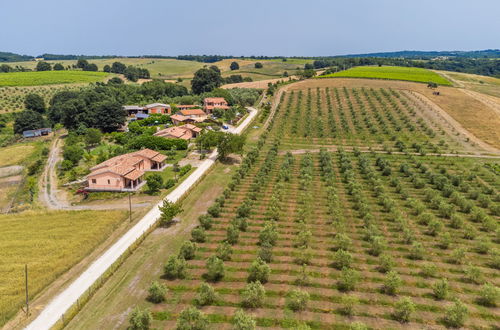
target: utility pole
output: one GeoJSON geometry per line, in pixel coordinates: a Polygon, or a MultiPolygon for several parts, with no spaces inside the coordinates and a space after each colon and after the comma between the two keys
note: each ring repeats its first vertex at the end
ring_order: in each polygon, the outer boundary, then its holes
{"type": "Polygon", "coordinates": [[[131,223],[132,221],[132,213],[131,198],[131,194],[129,191],[128,195],[129,199],[129,219],[131,223]]]}
{"type": "Polygon", "coordinates": [[[29,316],[29,300],[28,283],[28,267],[26,263],[25,266],[25,284],[26,302],[26,315],[29,316]]]}

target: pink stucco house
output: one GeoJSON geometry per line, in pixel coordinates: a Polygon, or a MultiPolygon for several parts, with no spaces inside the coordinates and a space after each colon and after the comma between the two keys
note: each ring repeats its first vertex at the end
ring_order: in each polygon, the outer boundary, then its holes
{"type": "Polygon", "coordinates": [[[91,168],[91,172],[87,177],[87,190],[92,191],[135,191],[145,184],[143,177],[146,171],[162,171],[165,167],[166,156],[150,149],[144,149],[142,150],[114,157],[99,164],[91,168]]]}

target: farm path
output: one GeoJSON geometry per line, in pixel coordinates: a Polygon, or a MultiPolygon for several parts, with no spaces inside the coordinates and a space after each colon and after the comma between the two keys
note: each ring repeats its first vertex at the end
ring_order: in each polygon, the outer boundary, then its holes
{"type": "MultiPolygon", "coordinates": [[[[499,159],[500,159],[500,155],[497,156],[493,155],[483,155],[465,154],[443,153],[440,154],[436,153],[427,153],[424,155],[429,156],[456,157],[471,158],[499,159]]],[[[282,151],[278,154],[283,155],[289,152],[294,155],[310,153],[319,153],[321,149],[293,149],[295,150],[282,151]]],[[[380,150],[377,151],[373,150],[368,150],[368,148],[359,147],[359,152],[365,153],[388,154],[388,152],[380,150]]],[[[333,145],[324,145],[325,149],[330,152],[335,152],[339,150],[339,146],[333,145]]],[[[401,155],[410,155],[419,156],[419,153],[392,152],[390,154],[401,155]]],[[[353,151],[353,148],[342,146],[340,147],[346,151],[353,151]]]]}
{"type": "MultiPolygon", "coordinates": [[[[112,265],[157,222],[161,214],[158,207],[162,205],[163,199],[150,209],[138,222],[99,257],[77,278],[44,307],[37,316],[25,329],[32,330],[51,329],[79,299],[100,278],[101,278],[112,265]]],[[[204,162],[187,178],[169,194],[164,198],[172,202],[176,202],[204,177],[208,170],[215,164],[218,154],[217,150],[214,150],[204,162]]],[[[249,116],[234,130],[236,134],[240,134],[251,122],[259,112],[253,108],[248,108],[250,112],[249,116]]],[[[168,229],[175,233],[175,226],[168,229]]]]}
{"type": "MultiPolygon", "coordinates": [[[[40,182],[40,191],[39,198],[40,202],[48,208],[55,210],[101,210],[124,209],[130,208],[129,207],[128,203],[118,202],[107,202],[102,204],[84,205],[72,205],[68,202],[67,193],[64,191],[57,188],[57,182],[58,180],[56,172],[57,168],[57,164],[61,161],[61,135],[54,140],[51,146],[51,148],[46,165],[42,174],[40,182]]],[[[133,203],[131,207],[136,208],[145,207],[151,205],[150,203],[133,203]]]]}

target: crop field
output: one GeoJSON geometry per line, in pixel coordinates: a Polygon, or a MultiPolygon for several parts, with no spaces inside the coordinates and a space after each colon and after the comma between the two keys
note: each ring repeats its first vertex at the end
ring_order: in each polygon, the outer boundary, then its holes
{"type": "MultiPolygon", "coordinates": [[[[302,142],[309,145],[310,152],[290,150],[289,132],[298,116],[297,132],[300,137],[305,125],[315,125],[316,119],[307,124],[308,96],[318,93],[335,101],[335,90],[304,90],[301,102],[298,90],[284,95],[268,131],[261,136],[257,146],[248,153],[226,189],[199,219],[200,225],[191,232],[192,240],[184,242],[178,253],[165,257],[164,274],[155,285],[167,287],[164,299],[156,300],[154,284],[150,289],[149,303],[155,328],[179,327],[189,319],[223,328],[235,323],[242,324],[251,317],[262,328],[322,329],[367,328],[442,328],[446,327],[493,328],[500,322],[498,300],[500,280],[499,222],[500,218],[500,178],[498,161],[461,158],[373,152],[356,148],[343,150],[343,139],[337,151],[331,152],[325,148],[311,150],[322,145],[309,137],[302,142]]],[[[351,120],[343,128],[340,119],[335,122],[344,137],[348,127],[352,135],[348,140],[370,141],[370,136],[384,131],[384,126],[400,141],[409,133],[409,141],[426,141],[428,129],[417,126],[411,132],[406,122],[393,112],[394,120],[375,121],[377,112],[369,107],[370,101],[376,104],[394,93],[390,90],[338,90],[337,94],[346,93],[341,102],[359,104],[358,97],[366,102],[367,117],[378,124],[356,127],[351,120]],[[378,132],[365,134],[373,126],[378,132]]]]}
{"type": "Polygon", "coordinates": [[[58,84],[81,83],[90,83],[104,80],[109,74],[102,72],[76,71],[42,71],[40,72],[18,72],[4,73],[0,74],[0,87],[5,86],[32,86],[45,85],[58,84]]]}
{"type": "Polygon", "coordinates": [[[356,67],[343,71],[322,76],[322,78],[332,78],[336,77],[357,78],[386,79],[419,82],[425,83],[434,82],[440,85],[452,86],[452,85],[448,80],[436,73],[426,69],[409,67],[381,66],[383,67],[369,66],[359,66],[361,67],[356,67]]]}
{"type": "Polygon", "coordinates": [[[361,146],[366,148],[370,147],[374,150],[381,150],[401,152],[429,152],[436,153],[446,151],[451,147],[460,148],[445,135],[439,125],[423,117],[419,108],[407,94],[388,88],[375,89],[371,88],[327,88],[310,88],[303,90],[294,90],[287,93],[283,98],[283,110],[277,116],[277,123],[284,126],[283,134],[280,138],[283,148],[297,149],[304,148],[314,148],[320,146],[361,146]]]}
{"type": "Polygon", "coordinates": [[[27,212],[15,214],[0,215],[0,231],[2,235],[0,242],[0,276],[1,280],[0,286],[0,326],[18,312],[24,301],[24,265],[28,264],[30,277],[29,286],[31,299],[62,274],[87,255],[99,244],[105,240],[126,216],[126,212],[118,211],[55,211],[53,212],[27,212]]]}
{"type": "Polygon", "coordinates": [[[73,90],[78,90],[85,86],[81,84],[66,84],[62,85],[31,86],[5,87],[0,87],[0,113],[20,111],[24,109],[24,100],[26,95],[30,93],[36,93],[43,97],[47,105],[48,104],[53,95],[60,91],[73,90]]]}

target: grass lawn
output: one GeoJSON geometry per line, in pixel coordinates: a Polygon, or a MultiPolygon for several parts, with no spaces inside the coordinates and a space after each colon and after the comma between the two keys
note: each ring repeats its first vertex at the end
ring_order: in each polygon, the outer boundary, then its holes
{"type": "Polygon", "coordinates": [[[21,163],[25,160],[32,154],[35,149],[35,145],[32,143],[23,144],[15,145],[3,148],[0,148],[0,167],[8,166],[13,165],[17,165],[21,163]]]}
{"type": "Polygon", "coordinates": [[[4,73],[0,74],[0,86],[30,86],[54,84],[77,83],[89,83],[101,81],[109,74],[102,72],[74,71],[44,71],[42,72],[18,72],[4,73]]]}
{"type": "Polygon", "coordinates": [[[54,211],[50,212],[27,212],[15,214],[0,215],[0,231],[2,235],[0,242],[0,276],[1,280],[0,286],[0,326],[18,312],[24,301],[24,265],[28,263],[30,278],[30,294],[31,300],[49,284],[92,251],[99,244],[107,238],[122,220],[126,218],[126,212],[120,211],[54,211]]]}
{"type": "Polygon", "coordinates": [[[384,66],[380,67],[374,66],[359,66],[347,70],[321,76],[319,78],[333,78],[337,77],[356,78],[386,79],[393,80],[398,80],[420,82],[426,83],[433,82],[437,83],[437,84],[450,86],[452,85],[448,80],[436,73],[425,69],[408,67],[384,66]]]}

